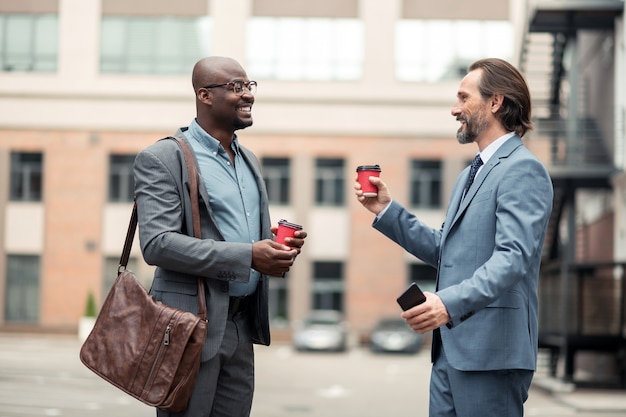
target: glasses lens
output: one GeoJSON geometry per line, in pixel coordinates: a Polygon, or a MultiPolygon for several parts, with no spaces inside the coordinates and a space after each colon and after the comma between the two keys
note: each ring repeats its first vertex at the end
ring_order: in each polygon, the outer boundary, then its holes
{"type": "Polygon", "coordinates": [[[256,82],[252,81],[245,83],[242,81],[235,81],[231,83],[234,93],[240,96],[243,95],[245,90],[247,89],[250,94],[254,95],[256,91],[256,82]]]}
{"type": "Polygon", "coordinates": [[[240,81],[236,81],[232,83],[232,88],[235,94],[240,95],[243,93],[243,83],[240,81]]]}

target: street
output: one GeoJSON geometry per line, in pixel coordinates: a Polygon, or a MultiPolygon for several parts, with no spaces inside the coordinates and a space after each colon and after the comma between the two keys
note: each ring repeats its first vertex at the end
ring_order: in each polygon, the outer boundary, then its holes
{"type": "MultiPolygon", "coordinates": [[[[364,348],[353,348],[345,353],[297,353],[287,344],[277,344],[271,347],[256,347],[257,370],[255,399],[251,417],[373,417],[400,416],[423,417],[428,415],[429,352],[427,348],[414,356],[372,354],[364,348]]],[[[155,415],[154,410],[117,390],[84,367],[78,358],[80,343],[75,337],[67,336],[0,334],[0,417],[28,417],[51,416],[76,417],[146,417],[155,415]]],[[[584,392],[576,394],[552,395],[541,389],[533,388],[526,406],[526,415],[541,417],[594,417],[600,415],[626,417],[626,407],[594,409],[593,404],[616,403],[612,399],[624,397],[623,391],[611,392],[584,392]],[[582,403],[590,407],[580,409],[567,398],[583,398],[582,403]]]]}

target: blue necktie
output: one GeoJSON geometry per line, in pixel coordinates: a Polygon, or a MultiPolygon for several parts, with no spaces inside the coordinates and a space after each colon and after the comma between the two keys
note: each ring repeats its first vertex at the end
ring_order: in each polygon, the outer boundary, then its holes
{"type": "Polygon", "coordinates": [[[479,155],[476,155],[471,164],[469,176],[464,190],[463,197],[464,198],[472,184],[478,170],[483,164],[483,162],[479,155]]]}

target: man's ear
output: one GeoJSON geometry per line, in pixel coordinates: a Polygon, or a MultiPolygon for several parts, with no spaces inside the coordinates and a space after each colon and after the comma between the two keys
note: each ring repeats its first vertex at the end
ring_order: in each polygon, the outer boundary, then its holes
{"type": "Polygon", "coordinates": [[[504,101],[504,96],[499,94],[494,94],[491,98],[491,103],[490,101],[491,106],[491,110],[493,114],[497,113],[502,106],[504,101]]]}
{"type": "Polygon", "coordinates": [[[208,105],[212,104],[212,95],[209,89],[201,88],[199,88],[196,92],[196,96],[197,100],[203,103],[208,105]]]}

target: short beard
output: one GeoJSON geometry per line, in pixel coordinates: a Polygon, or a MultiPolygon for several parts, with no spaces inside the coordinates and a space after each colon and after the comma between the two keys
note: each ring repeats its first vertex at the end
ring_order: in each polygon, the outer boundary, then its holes
{"type": "Polygon", "coordinates": [[[461,144],[467,144],[475,142],[480,133],[481,133],[488,127],[488,122],[478,115],[478,116],[473,118],[469,120],[465,119],[460,119],[465,122],[466,129],[463,132],[463,126],[461,126],[457,132],[457,141],[461,144]]]}
{"type": "Polygon", "coordinates": [[[471,131],[469,131],[463,132],[461,127],[457,132],[456,136],[457,140],[460,144],[468,144],[474,142],[476,138],[476,136],[475,132],[471,131]]]}

